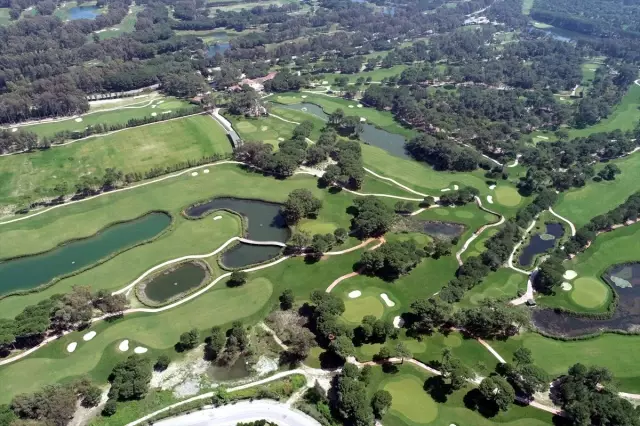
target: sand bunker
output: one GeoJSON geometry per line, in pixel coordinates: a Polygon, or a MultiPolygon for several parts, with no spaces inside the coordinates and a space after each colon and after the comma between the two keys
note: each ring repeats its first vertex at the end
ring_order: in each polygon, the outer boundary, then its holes
{"type": "Polygon", "coordinates": [[[453,189],[457,191],[458,189],[459,191],[459,186],[457,185],[453,185],[453,189]]]}
{"type": "Polygon", "coordinates": [[[134,349],[134,353],[139,354],[143,354],[147,352],[148,350],[147,348],[138,346],[134,349]]]}
{"type": "Polygon", "coordinates": [[[360,122],[366,122],[366,118],[362,117],[360,118],[360,122]]]}
{"type": "Polygon", "coordinates": [[[197,172],[193,172],[192,171],[191,176],[194,177],[198,176],[198,173],[197,172]]]}
{"type": "Polygon", "coordinates": [[[352,299],[360,297],[362,293],[358,290],[355,290],[348,293],[348,297],[352,299]]]}
{"type": "Polygon", "coordinates": [[[66,348],[66,350],[70,353],[74,352],[77,346],[77,342],[73,342],[69,344],[68,344],[66,348]]]}
{"type": "Polygon", "coordinates": [[[572,285],[571,284],[567,282],[563,282],[561,285],[562,290],[566,291],[570,291],[572,289],[572,285]]]}
{"type": "Polygon", "coordinates": [[[307,95],[302,95],[301,98],[306,99],[307,97],[307,95]]]}
{"type": "Polygon", "coordinates": [[[169,111],[165,111],[161,114],[168,114],[172,112],[171,110],[167,110],[169,111]]]}
{"type": "Polygon", "coordinates": [[[266,126],[262,126],[261,129],[261,131],[267,131],[268,129],[268,127],[266,126]]]}
{"type": "Polygon", "coordinates": [[[75,122],[82,122],[83,120],[83,119],[79,117],[75,119],[75,122]]]}
{"type": "Polygon", "coordinates": [[[205,174],[207,174],[211,171],[208,169],[204,169],[203,172],[205,174]]]}
{"type": "Polygon", "coordinates": [[[325,80],[323,80],[322,83],[324,85],[328,84],[329,82],[325,80]]]}
{"type": "Polygon", "coordinates": [[[442,191],[440,192],[446,192],[452,190],[449,188],[445,188],[440,190],[442,191]]]}
{"type": "Polygon", "coordinates": [[[392,307],[395,306],[395,303],[390,299],[386,293],[381,293],[380,296],[388,307],[392,307]]]}
{"type": "Polygon", "coordinates": [[[403,327],[404,323],[404,320],[399,316],[395,316],[393,320],[393,324],[395,328],[399,328],[403,327]]]}
{"type": "Polygon", "coordinates": [[[487,202],[491,204],[493,204],[493,197],[490,195],[489,195],[485,198],[487,198],[487,202]]]}
{"type": "Polygon", "coordinates": [[[286,140],[284,138],[280,137],[279,136],[277,140],[282,142],[282,141],[286,140]]]}
{"type": "Polygon", "coordinates": [[[154,117],[158,115],[157,114],[156,112],[152,112],[154,113],[150,113],[152,114],[150,115],[154,117]]]}
{"type": "Polygon", "coordinates": [[[12,131],[13,132],[17,132],[18,130],[18,128],[12,128],[11,132],[12,131]]]}
{"type": "Polygon", "coordinates": [[[222,216],[215,216],[213,219],[214,221],[222,219],[222,216]]]}
{"type": "Polygon", "coordinates": [[[494,190],[496,187],[495,183],[494,185],[490,185],[489,188],[490,190],[494,190]]]}
{"type": "Polygon", "coordinates": [[[89,341],[95,337],[97,333],[94,331],[90,331],[83,336],[83,340],[85,341],[89,341]]]}
{"type": "Polygon", "coordinates": [[[358,104],[357,107],[357,108],[361,108],[364,106],[362,104],[358,104]]]}
{"type": "Polygon", "coordinates": [[[571,280],[575,278],[578,274],[575,271],[571,270],[566,270],[564,274],[563,273],[563,278],[567,280],[571,280]]]}
{"type": "Polygon", "coordinates": [[[347,106],[350,108],[354,108],[354,106],[352,105],[347,106]]]}
{"type": "Polygon", "coordinates": [[[154,109],[158,106],[156,105],[152,105],[151,108],[154,109]]]}
{"type": "Polygon", "coordinates": [[[118,347],[119,351],[124,352],[128,351],[129,349],[129,341],[125,339],[120,343],[118,347]]]}

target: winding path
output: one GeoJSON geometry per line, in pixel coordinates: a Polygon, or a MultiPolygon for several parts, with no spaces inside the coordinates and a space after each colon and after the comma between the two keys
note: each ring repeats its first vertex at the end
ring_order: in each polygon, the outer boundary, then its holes
{"type": "Polygon", "coordinates": [[[576,228],[574,224],[566,218],[556,213],[552,208],[553,207],[549,207],[549,209],[548,209],[551,214],[565,222],[569,225],[571,232],[571,236],[575,236],[576,234],[576,228]]]}
{"type": "MultiPolygon", "coordinates": [[[[361,268],[360,270],[343,275],[334,280],[327,288],[325,291],[329,293],[341,282],[347,279],[361,274],[363,270],[361,268]]],[[[378,248],[387,241],[383,238],[378,239],[379,243],[369,249],[369,251],[374,250],[378,248]]],[[[361,247],[374,239],[370,239],[356,247],[358,248],[361,247]]],[[[343,252],[353,251],[349,249],[343,252]]],[[[328,256],[331,253],[327,253],[328,256]]]]}
{"type": "Polygon", "coordinates": [[[531,274],[531,271],[527,271],[517,267],[513,265],[513,261],[517,250],[522,244],[525,241],[527,236],[532,229],[535,225],[537,219],[536,217],[531,223],[524,233],[521,239],[514,247],[507,261],[508,267],[514,270],[523,274],[527,275],[531,274]]]}
{"type": "Polygon", "coordinates": [[[483,206],[481,199],[477,196],[475,196],[475,200],[479,208],[484,211],[497,216],[500,218],[497,222],[490,224],[484,225],[480,228],[466,241],[461,249],[455,254],[459,266],[463,265],[462,255],[468,248],[471,243],[481,235],[483,231],[489,228],[499,226],[505,222],[505,217],[483,206]]]}

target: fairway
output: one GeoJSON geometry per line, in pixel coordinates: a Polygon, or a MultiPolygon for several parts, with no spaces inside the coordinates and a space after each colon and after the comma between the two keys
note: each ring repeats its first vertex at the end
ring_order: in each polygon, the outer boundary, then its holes
{"type": "Polygon", "coordinates": [[[37,152],[0,157],[0,204],[9,204],[25,197],[33,198],[50,194],[57,183],[66,182],[70,193],[83,176],[90,175],[101,178],[106,168],[112,167],[121,170],[124,174],[135,172],[144,173],[154,168],[170,166],[190,160],[197,160],[217,154],[231,153],[231,145],[223,128],[209,116],[201,115],[124,130],[107,136],[101,136],[46,150],[37,152]]]}
{"type": "Polygon", "coordinates": [[[570,296],[574,302],[586,308],[592,309],[604,305],[608,298],[610,290],[608,286],[596,278],[590,277],[584,277],[582,278],[578,278],[572,282],[573,290],[570,292],[570,296]]]}
{"type": "Polygon", "coordinates": [[[413,375],[403,374],[394,377],[384,383],[383,389],[391,393],[393,399],[390,413],[402,416],[418,424],[428,424],[438,417],[438,407],[431,397],[423,390],[423,384],[421,380],[413,375]]]}
{"type": "Polygon", "coordinates": [[[513,207],[519,205],[523,198],[520,196],[515,188],[501,185],[495,189],[495,193],[498,204],[499,203],[509,207],[513,207]]]}

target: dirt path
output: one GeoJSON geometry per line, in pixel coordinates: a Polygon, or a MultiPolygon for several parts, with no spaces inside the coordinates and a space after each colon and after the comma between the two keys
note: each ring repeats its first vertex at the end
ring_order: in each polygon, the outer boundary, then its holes
{"type": "MultiPolygon", "coordinates": [[[[341,276],[336,279],[327,287],[326,292],[329,293],[341,282],[347,279],[358,275],[362,273],[362,269],[357,271],[346,274],[341,276]]],[[[377,239],[370,238],[372,239],[367,240],[359,245],[351,249],[346,250],[338,254],[342,254],[349,251],[353,251],[355,249],[363,247],[370,242],[377,239]]],[[[369,249],[369,251],[374,250],[378,248],[387,241],[382,237],[378,239],[379,243],[369,249]]]]}
{"type": "Polygon", "coordinates": [[[549,209],[548,209],[551,214],[565,222],[569,225],[571,233],[571,237],[576,235],[576,228],[574,224],[566,218],[556,213],[552,208],[553,207],[549,207],[549,209]]]}
{"type": "Polygon", "coordinates": [[[470,244],[475,240],[487,229],[493,227],[500,226],[505,220],[504,216],[497,213],[484,207],[480,198],[476,196],[475,200],[479,208],[484,211],[495,215],[499,217],[498,221],[494,223],[484,225],[480,228],[465,242],[463,246],[456,254],[456,258],[459,266],[463,266],[463,261],[461,257],[463,253],[467,250],[470,244]]]}

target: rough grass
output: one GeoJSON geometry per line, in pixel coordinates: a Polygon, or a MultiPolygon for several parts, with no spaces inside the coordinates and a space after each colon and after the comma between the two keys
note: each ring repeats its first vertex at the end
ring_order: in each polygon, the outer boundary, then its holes
{"type": "Polygon", "coordinates": [[[145,172],[153,168],[170,166],[190,159],[196,160],[206,156],[231,152],[231,145],[223,128],[209,116],[203,115],[179,119],[125,130],[105,136],[100,136],[66,145],[32,153],[0,157],[0,200],[1,204],[9,204],[25,197],[37,198],[52,193],[52,189],[58,182],[66,182],[71,193],[82,176],[89,175],[102,177],[106,168],[113,167],[125,172],[145,172]]]}
{"type": "MultiPolygon", "coordinates": [[[[366,81],[367,77],[371,77],[372,82],[380,82],[384,78],[386,78],[398,75],[398,76],[409,66],[405,65],[396,65],[389,68],[378,68],[374,70],[370,71],[364,71],[352,74],[332,74],[325,79],[331,83],[331,84],[335,84],[335,79],[342,77],[348,77],[350,83],[355,83],[359,77],[363,77],[366,81]]],[[[337,88],[333,87],[331,88],[335,90],[337,88]]]]}
{"type": "MultiPolygon", "coordinates": [[[[578,227],[583,226],[592,218],[613,209],[624,202],[627,198],[638,190],[637,184],[640,179],[640,154],[636,153],[622,159],[613,161],[620,169],[622,173],[616,176],[615,181],[588,182],[586,186],[566,192],[561,194],[554,210],[571,221],[578,227]]],[[[596,168],[605,166],[601,164],[596,168]]]]}

